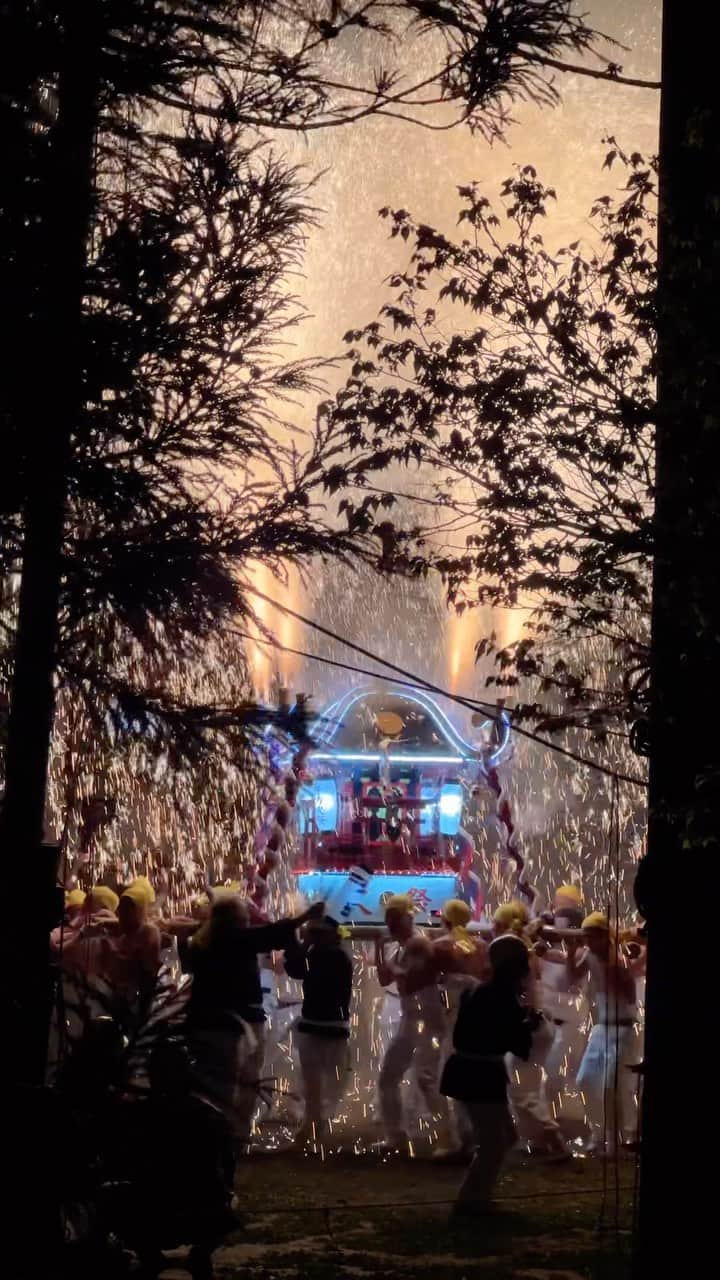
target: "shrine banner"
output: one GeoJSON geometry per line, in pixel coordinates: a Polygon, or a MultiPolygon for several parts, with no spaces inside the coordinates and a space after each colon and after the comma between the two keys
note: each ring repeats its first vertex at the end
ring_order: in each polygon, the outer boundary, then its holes
{"type": "Polygon", "coordinates": [[[404,873],[368,873],[362,868],[351,868],[349,872],[339,871],[317,871],[300,873],[297,877],[297,889],[309,901],[323,899],[326,903],[327,912],[340,923],[379,924],[384,923],[384,908],[388,897],[399,893],[408,894],[416,903],[416,918],[419,923],[437,922],[444,902],[458,895],[458,876],[451,873],[414,872],[404,873]]]}

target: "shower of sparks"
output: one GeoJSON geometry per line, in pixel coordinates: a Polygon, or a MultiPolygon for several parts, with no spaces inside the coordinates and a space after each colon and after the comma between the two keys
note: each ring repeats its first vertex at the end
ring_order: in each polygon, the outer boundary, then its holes
{"type": "MultiPolygon", "coordinates": [[[[78,872],[89,883],[111,868],[122,881],[145,871],[155,883],[164,912],[184,912],[203,890],[208,873],[214,883],[243,878],[264,813],[268,834],[275,830],[271,815],[284,794],[253,750],[216,754],[197,764],[152,751],[139,735],[122,743],[103,733],[80,699],[61,689],[51,767],[50,828],[58,836],[65,832],[70,856],[78,848],[86,805],[98,799],[115,801],[115,817],[99,829],[78,872]]],[[[643,840],[645,817],[641,793],[619,786],[619,859],[610,860],[611,780],[516,735],[513,758],[502,768],[530,877],[544,904],[557,884],[570,879],[582,887],[587,907],[613,908],[616,898],[622,920],[632,918],[632,878],[643,840]]],[[[448,614],[436,589],[426,582],[381,580],[365,569],[334,568],[313,573],[302,608],[324,624],[440,685],[448,679],[448,614]]],[[[398,998],[378,987],[370,944],[353,942],[355,968],[350,1071],[330,1132],[309,1146],[326,1160],[348,1147],[362,1155],[379,1136],[376,1089],[379,1067],[400,1014],[398,998]]],[[[272,991],[264,1077],[270,1082],[268,1100],[259,1105],[257,1138],[268,1148],[283,1147],[296,1131],[302,1109],[293,1027],[299,1013],[300,989],[275,963],[264,975],[272,991]]],[[[179,700],[237,704],[249,695],[253,653],[219,638],[202,650],[194,664],[169,663],[164,673],[168,687],[179,700]]],[[[514,894],[514,871],[502,858],[502,838],[494,817],[495,799],[486,788],[469,786],[463,822],[477,849],[474,867],[484,886],[486,916],[514,894]]],[[[296,911],[301,904],[293,874],[292,831],[269,880],[265,907],[271,918],[296,911]]],[[[297,669],[296,687],[312,692],[317,710],[348,687],[366,680],[312,661],[297,669]]],[[[625,772],[638,768],[624,737],[611,737],[591,750],[584,734],[559,740],[625,772]]],[[[415,1152],[436,1142],[437,1129],[411,1077],[404,1086],[415,1152]]],[[[313,633],[293,636],[295,643],[322,657],[349,658],[342,646],[313,633]]],[[[467,713],[448,701],[444,708],[463,734],[478,737],[467,713]]],[[[143,660],[139,653],[125,650],[115,660],[126,676],[143,660]]],[[[598,641],[592,656],[598,670],[609,661],[598,641]]],[[[273,629],[277,621],[271,609],[263,624],[273,629]]],[[[484,694],[479,671],[475,695],[484,694]]],[[[476,613],[467,625],[478,626],[476,613]]]]}
{"type": "MultiPolygon", "coordinates": [[[[114,816],[98,828],[76,870],[88,884],[111,869],[122,882],[143,871],[152,878],[166,913],[185,912],[207,883],[243,878],[263,810],[280,799],[281,789],[268,782],[264,764],[249,747],[215,752],[198,764],[152,749],[138,734],[119,743],[78,696],[63,687],[59,694],[50,773],[48,832],[63,839],[74,864],[88,806],[113,802],[114,816]]],[[[379,205],[403,203],[429,222],[451,230],[456,213],[457,183],[482,176],[489,187],[507,170],[507,156],[481,149],[468,133],[414,135],[396,122],[378,118],[345,135],[317,133],[297,143],[299,158],[323,172],[316,200],[328,210],[324,223],[308,240],[306,304],[314,319],[302,330],[297,355],[336,351],[342,332],[379,308],[384,277],[397,267],[396,246],[373,216],[379,205]],[[327,244],[346,246],[328,270],[327,244]]],[[[517,736],[513,758],[503,771],[528,870],[542,906],[559,883],[569,880],[582,886],[586,908],[608,908],[627,921],[633,914],[632,879],[644,843],[645,813],[642,792],[619,786],[617,861],[611,859],[611,779],[517,736]]],[[[476,611],[458,615],[446,608],[438,585],[425,580],[385,580],[365,568],[313,566],[302,588],[293,579],[280,596],[325,625],[449,690],[492,700],[484,685],[490,667],[474,663],[475,642],[495,629],[502,646],[518,640],[525,617],[520,609],[492,618],[476,611]]],[[[603,109],[590,111],[591,90],[583,84],[569,87],[564,108],[536,119],[530,106],[520,109],[522,158],[534,161],[547,182],[573,194],[572,234],[596,193],[597,173],[584,159],[606,130],[647,154],[655,149],[657,107],[625,96],[614,86],[593,86],[603,109]]],[[[220,639],[203,645],[193,663],[168,661],[161,675],[179,701],[236,705],[251,694],[268,700],[281,682],[312,694],[317,710],[366,677],[293,658],[249,640],[244,650],[220,639]]],[[[378,1068],[399,1016],[399,1001],[378,987],[369,943],[354,943],[355,970],[349,1081],[327,1141],[314,1134],[312,1146],[324,1159],[348,1141],[359,1155],[371,1140],[378,1068]]],[[[295,1130],[300,1113],[293,1031],[300,989],[281,972],[265,972],[274,989],[264,1076],[274,1081],[270,1105],[259,1110],[263,1144],[279,1147],[295,1130]]],[[[472,837],[488,915],[514,894],[514,870],[504,862],[491,793],[469,788],[463,824],[472,837]]],[[[650,61],[635,64],[636,73],[652,75],[657,54],[657,4],[646,5],[635,32],[623,28],[621,0],[595,0],[612,14],[597,20],[650,61]]],[[[257,620],[284,644],[353,664],[347,649],[312,632],[300,635],[294,622],[256,600],[257,620]]],[[[558,742],[626,773],[640,769],[624,737],[608,737],[601,746],[579,733],[558,737],[558,742]]],[[[290,851],[287,847],[269,881],[266,908],[271,917],[293,911],[299,906],[290,851]]],[[[146,669],[141,651],[131,645],[111,655],[117,670],[147,684],[159,673],[146,669]]],[[[433,1117],[426,1117],[412,1081],[406,1082],[418,1138],[434,1141],[433,1117]]],[[[277,586],[263,565],[246,571],[259,588],[272,596],[277,586]]],[[[447,702],[445,711],[467,737],[474,737],[469,715],[447,702]]],[[[596,642],[594,668],[608,677],[609,657],[596,642]]],[[[354,45],[348,44],[348,72],[353,72],[354,45]]]]}
{"type": "MultiPolygon", "coordinates": [[[[256,753],[236,736],[216,742],[216,749],[193,759],[171,749],[154,750],[149,738],[129,727],[127,735],[120,735],[72,690],[60,689],[50,765],[47,831],[66,846],[69,876],[78,875],[87,884],[110,873],[122,883],[143,872],[152,878],[166,912],[184,911],[204,889],[207,878],[216,883],[235,878],[249,856],[258,820],[260,786],[265,770],[256,753]],[[99,822],[89,841],[83,842],[83,831],[93,807],[110,808],[108,819],[99,822]]],[[[165,690],[180,703],[234,707],[247,700],[251,692],[243,650],[219,638],[204,642],[195,660],[184,663],[166,655],[163,673],[165,690]]],[[[141,651],[125,644],[115,656],[115,672],[136,681],[153,679],[141,651]]]]}

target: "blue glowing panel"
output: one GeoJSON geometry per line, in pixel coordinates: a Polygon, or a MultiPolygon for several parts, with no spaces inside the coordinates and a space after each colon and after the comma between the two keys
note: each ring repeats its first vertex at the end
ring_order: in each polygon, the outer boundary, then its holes
{"type": "Polygon", "coordinates": [[[338,816],[338,799],[337,784],[333,778],[317,779],[312,785],[314,797],[316,829],[322,833],[334,832],[337,828],[338,816]]]}
{"type": "Polygon", "coordinates": [[[297,804],[297,820],[299,833],[304,836],[313,829],[314,815],[314,794],[312,785],[303,785],[298,789],[297,804]]]}
{"type": "Polygon", "coordinates": [[[439,801],[439,828],[442,835],[450,837],[455,836],[458,832],[460,824],[464,800],[463,787],[458,783],[447,783],[442,786],[439,801]]]}
{"type": "Polygon", "coordinates": [[[436,787],[424,784],[421,789],[421,799],[427,802],[420,811],[419,833],[421,837],[431,837],[437,829],[436,819],[438,792],[436,787]]]}
{"type": "Polygon", "coordinates": [[[304,872],[297,876],[298,889],[307,900],[324,899],[328,913],[338,920],[356,924],[384,922],[384,903],[389,896],[399,893],[409,894],[417,903],[417,919],[420,924],[438,917],[444,903],[458,894],[458,879],[453,873],[385,873],[358,875],[357,870],[353,869],[349,872],[304,872]]]}
{"type": "Polygon", "coordinates": [[[299,833],[303,835],[316,831],[323,833],[334,832],[337,828],[339,806],[337,784],[333,778],[325,778],[303,786],[299,790],[297,802],[297,817],[299,833]]]}

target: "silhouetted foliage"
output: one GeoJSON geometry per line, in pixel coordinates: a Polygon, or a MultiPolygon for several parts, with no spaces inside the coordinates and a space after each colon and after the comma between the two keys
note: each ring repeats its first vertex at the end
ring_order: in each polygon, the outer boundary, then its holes
{"type": "MultiPolygon", "coordinates": [[[[179,697],[162,688],[163,670],[196,660],[198,640],[247,607],[242,593],[242,570],[257,558],[282,575],[284,565],[316,555],[377,557],[374,503],[341,502],[346,528],[317,505],[318,482],[329,475],[333,489],[351,486],[365,459],[347,462],[342,433],[321,417],[313,435],[300,440],[287,401],[317,386],[318,363],[283,359],[279,344],[302,315],[288,285],[301,260],[304,230],[312,216],[304,177],[280,158],[270,141],[281,131],[332,127],[374,112],[432,123],[437,102],[461,106],[454,117],[499,137],[514,98],[554,102],[553,59],[594,48],[600,38],[565,0],[433,4],[401,0],[389,7],[373,3],[252,4],[102,0],[86,16],[87,58],[98,74],[98,118],[93,226],[87,259],[82,365],[86,405],[73,433],[63,580],[61,678],[114,704],[129,698],[134,723],[143,697],[172,724],[179,697]],[[335,76],[331,51],[363,38],[389,49],[388,37],[413,35],[427,54],[427,72],[417,84],[390,62],[366,85],[335,76]]],[[[9,375],[2,397],[4,481],[0,483],[0,569],[11,577],[19,565],[26,480],[39,462],[23,428],[27,377],[42,377],[46,229],[54,214],[45,199],[71,4],[36,2],[3,10],[0,40],[11,52],[0,111],[5,141],[6,193],[0,204],[3,282],[12,323],[8,346],[9,375]]],[[[382,568],[409,567],[386,519],[377,527],[382,568]]],[[[391,458],[372,443],[373,468],[391,458]]],[[[591,74],[618,75],[618,67],[607,63],[591,74]]]]}
{"type": "MultiPolygon", "coordinates": [[[[87,257],[82,362],[85,407],[73,431],[63,563],[61,676],[94,703],[101,721],[110,706],[122,725],[164,724],[173,731],[216,723],[211,707],[192,707],[190,670],[202,659],[200,641],[245,608],[241,572],[256,558],[283,576],[287,563],[314,555],[364,554],[360,538],[346,534],[318,505],[313,492],[334,446],[325,431],[304,437],[293,424],[291,403],[317,386],[320,362],[289,360],[283,346],[303,314],[290,285],[301,264],[305,230],[313,217],[305,178],[275,153],[251,122],[239,123],[243,101],[259,123],[267,111],[299,122],[319,104],[311,95],[303,108],[289,73],[279,81],[266,48],[255,73],[240,77],[239,54],[256,46],[252,30],[235,5],[146,6],[128,2],[100,6],[100,93],[93,229],[87,257]],[[183,691],[176,676],[183,666],[188,683],[183,691]]],[[[8,248],[4,266],[17,325],[13,366],[22,373],[7,387],[1,518],[2,570],[10,577],[20,566],[25,480],[42,461],[21,430],[28,376],[42,376],[42,352],[34,342],[43,308],[45,228],[54,211],[43,203],[43,181],[53,142],[53,58],[62,59],[62,36],[45,5],[28,14],[27,60],[6,113],[14,131],[11,165],[20,184],[2,205],[8,248]]],[[[258,718],[250,705],[236,712],[245,726],[258,718]]],[[[12,624],[11,592],[3,620],[12,624]]]]}
{"type": "Polygon", "coordinates": [[[401,210],[383,210],[393,235],[411,244],[409,264],[389,280],[393,295],[383,308],[381,320],[349,334],[352,375],[325,415],[334,428],[343,424],[350,454],[368,456],[367,484],[371,478],[371,448],[378,448],[383,462],[423,465],[435,476],[432,500],[446,516],[443,534],[426,532],[426,546],[447,581],[450,600],[457,604],[523,605],[534,609],[530,633],[500,656],[499,684],[516,684],[519,677],[539,677],[545,697],[530,712],[537,717],[553,703],[552,690],[563,691],[567,722],[602,726],[628,709],[634,680],[642,680],[647,658],[653,490],[653,423],[655,411],[655,170],[639,155],[625,156],[612,142],[605,164],[621,161],[627,174],[622,198],[600,197],[591,211],[598,242],[549,250],[539,228],[555,195],[529,166],[518,169],[502,186],[502,220],[476,185],[459,188],[464,239],[450,239],[401,210]],[[589,675],[600,654],[605,670],[600,688],[589,675]]]}

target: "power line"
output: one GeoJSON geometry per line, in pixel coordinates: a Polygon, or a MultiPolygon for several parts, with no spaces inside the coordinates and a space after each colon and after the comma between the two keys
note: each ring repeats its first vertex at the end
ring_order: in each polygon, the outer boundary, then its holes
{"type": "MultiPolygon", "coordinates": [[[[248,585],[245,589],[281,612],[292,617],[329,638],[361,654],[365,657],[409,679],[397,680],[403,685],[415,688],[419,686],[446,698],[470,710],[480,710],[491,719],[497,719],[497,707],[453,693],[423,678],[355,643],[285,605],[281,604],[258,589],[248,585]]],[[[513,732],[604,775],[643,789],[647,789],[647,782],[641,778],[612,769],[572,751],[517,725],[513,725],[513,732]]],[[[311,659],[359,672],[359,668],[288,648],[273,639],[265,641],[281,651],[292,652],[311,659]]],[[[363,671],[360,673],[378,677],[382,673],[363,671]]]]}
{"type": "MultiPolygon", "coordinates": [[[[230,633],[251,641],[256,644],[264,645],[295,656],[345,670],[355,674],[360,674],[372,677],[383,677],[383,673],[371,670],[285,645],[273,638],[262,638],[242,630],[229,628],[230,633]]],[[[398,678],[392,683],[411,689],[417,689],[417,682],[398,678]]]]}

